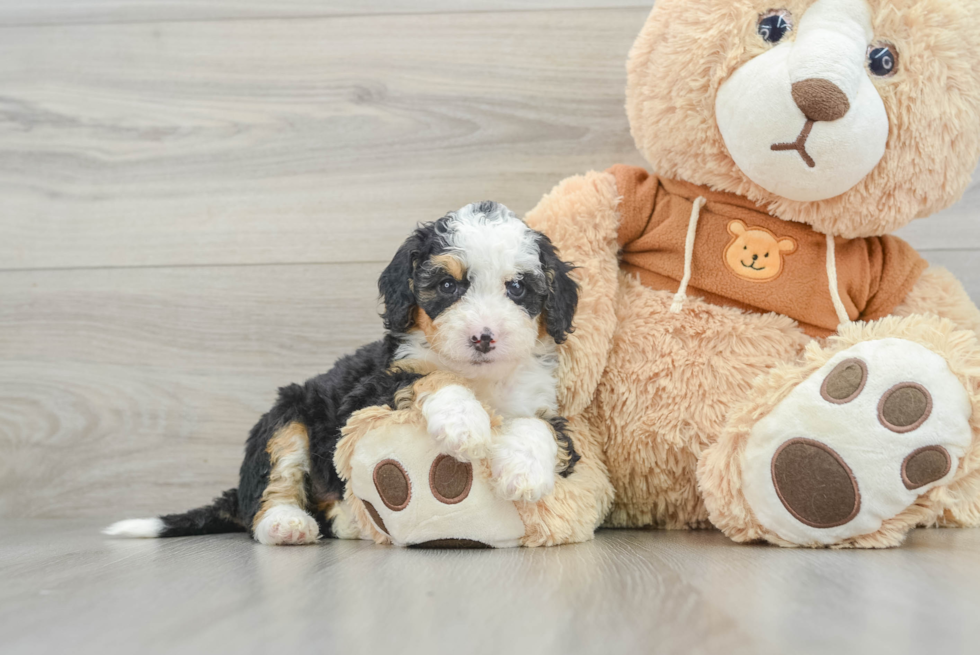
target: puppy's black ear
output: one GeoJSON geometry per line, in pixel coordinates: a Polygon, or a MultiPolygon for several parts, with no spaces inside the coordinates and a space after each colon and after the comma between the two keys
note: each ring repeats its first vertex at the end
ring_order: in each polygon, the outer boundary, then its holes
{"type": "Polygon", "coordinates": [[[412,286],[412,281],[415,270],[431,229],[431,225],[422,225],[402,244],[391,261],[381,274],[378,284],[379,292],[385,307],[382,317],[385,329],[394,332],[405,332],[414,324],[416,301],[412,286]]]}
{"type": "Polygon", "coordinates": [[[573,330],[573,321],[578,301],[578,286],[571,278],[569,274],[574,267],[560,259],[553,244],[547,236],[540,233],[537,240],[542,267],[548,286],[548,295],[545,301],[544,311],[547,331],[557,344],[562,344],[573,330]]]}

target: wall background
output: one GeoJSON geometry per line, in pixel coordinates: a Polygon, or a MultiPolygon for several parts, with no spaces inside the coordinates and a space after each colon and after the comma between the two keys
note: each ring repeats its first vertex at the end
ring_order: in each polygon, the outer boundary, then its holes
{"type": "MultiPolygon", "coordinates": [[[[475,200],[496,199],[523,214],[558,181],[571,174],[642,161],[634,149],[622,105],[626,55],[651,3],[625,0],[329,0],[6,0],[0,7],[0,517],[114,517],[185,510],[234,485],[246,432],[273,400],[276,387],[326,370],[335,358],[380,335],[375,284],[377,274],[413,225],[475,200]]],[[[980,301],[980,186],[975,184],[956,208],[901,231],[932,262],[950,267],[980,301]]]]}

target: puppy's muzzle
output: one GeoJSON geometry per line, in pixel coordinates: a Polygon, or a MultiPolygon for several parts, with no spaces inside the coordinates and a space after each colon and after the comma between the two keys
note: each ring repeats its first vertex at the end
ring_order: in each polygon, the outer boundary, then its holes
{"type": "Polygon", "coordinates": [[[479,336],[474,335],[470,337],[472,347],[479,352],[485,354],[494,349],[495,342],[492,333],[489,329],[485,328],[479,336]]]}

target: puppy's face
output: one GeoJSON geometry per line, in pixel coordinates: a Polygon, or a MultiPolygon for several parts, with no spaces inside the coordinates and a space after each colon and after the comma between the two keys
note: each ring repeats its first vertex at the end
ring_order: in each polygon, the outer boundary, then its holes
{"type": "Polygon", "coordinates": [[[380,278],[379,287],[385,302],[385,328],[396,333],[421,333],[430,348],[461,371],[480,375],[481,370],[514,364],[529,357],[541,338],[562,342],[570,330],[577,300],[577,287],[568,275],[572,267],[559,259],[548,238],[532,230],[504,206],[487,202],[469,205],[432,223],[421,226],[403,245],[380,278]]]}

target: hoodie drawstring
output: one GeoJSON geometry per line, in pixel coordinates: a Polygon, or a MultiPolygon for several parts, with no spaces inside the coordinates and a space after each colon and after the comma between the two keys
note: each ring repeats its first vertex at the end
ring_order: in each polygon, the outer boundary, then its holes
{"type": "Polygon", "coordinates": [[[707,201],[704,197],[699,196],[694,200],[686,237],[685,248],[684,274],[677,292],[674,297],[670,310],[671,314],[680,312],[686,299],[686,293],[692,274],[693,255],[697,228],[701,210],[707,201]]]}
{"type": "Polygon", "coordinates": [[[826,234],[827,250],[827,257],[826,266],[830,293],[834,308],[838,318],[840,325],[846,325],[852,322],[841,298],[839,290],[836,263],[835,239],[834,235],[826,234]]]}

